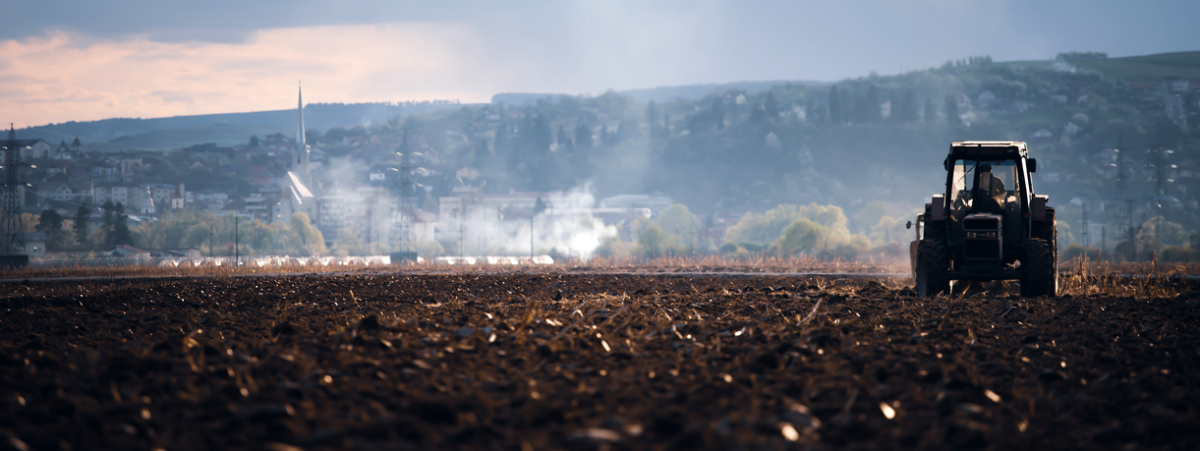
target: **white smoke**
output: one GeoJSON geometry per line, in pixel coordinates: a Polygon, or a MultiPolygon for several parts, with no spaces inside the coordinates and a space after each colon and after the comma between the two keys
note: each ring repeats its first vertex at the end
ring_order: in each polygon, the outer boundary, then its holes
{"type": "MultiPolygon", "coordinates": [[[[439,214],[436,236],[448,256],[523,256],[548,254],[588,260],[605,238],[617,236],[618,229],[596,216],[596,202],[590,182],[567,191],[545,193],[485,194],[481,189],[462,186],[451,194],[462,202],[460,218],[447,211],[433,212],[439,214]],[[535,199],[541,197],[545,210],[531,217],[535,206],[535,199]]],[[[328,234],[342,228],[354,231],[365,248],[376,242],[393,251],[404,247],[391,232],[393,228],[399,229],[398,198],[389,194],[389,187],[369,184],[368,168],[359,160],[352,158],[331,158],[319,177],[323,209],[318,226],[328,234]]],[[[621,217],[620,213],[605,209],[611,217],[621,217]]],[[[326,235],[326,241],[333,241],[338,237],[326,235]]]]}
{"type": "Polygon", "coordinates": [[[374,186],[368,183],[368,168],[359,160],[351,158],[330,158],[319,176],[320,195],[323,207],[318,227],[327,232],[333,232],[334,236],[325,236],[327,242],[337,239],[336,230],[345,228],[354,232],[364,247],[378,243],[390,248],[389,232],[392,226],[395,199],[391,197],[387,186],[374,186]]]}
{"type": "Polygon", "coordinates": [[[569,191],[549,193],[541,199],[545,204],[545,211],[532,217],[533,206],[528,203],[529,195],[505,205],[502,196],[468,208],[464,220],[456,223],[445,219],[440,220],[443,228],[440,240],[457,248],[461,242],[463,256],[495,255],[516,256],[555,254],[567,257],[589,259],[604,239],[618,234],[617,228],[593,216],[595,200],[589,183],[569,191]],[[444,230],[448,225],[453,230],[444,230]]]}

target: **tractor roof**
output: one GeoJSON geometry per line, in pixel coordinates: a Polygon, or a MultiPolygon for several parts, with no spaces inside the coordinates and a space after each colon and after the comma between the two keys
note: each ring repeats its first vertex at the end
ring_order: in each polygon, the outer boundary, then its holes
{"type": "Polygon", "coordinates": [[[1027,157],[1028,153],[1026,143],[1021,141],[960,141],[952,143],[949,154],[949,158],[972,158],[977,157],[1000,158],[1011,158],[1013,159],[1027,157]]]}

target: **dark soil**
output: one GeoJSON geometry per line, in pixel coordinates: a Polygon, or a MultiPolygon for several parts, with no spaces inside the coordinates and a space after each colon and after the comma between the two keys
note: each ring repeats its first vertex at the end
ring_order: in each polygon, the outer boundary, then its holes
{"type": "Polygon", "coordinates": [[[463,274],[110,281],[0,285],[0,449],[412,449],[886,449],[909,448],[964,449],[1200,449],[1200,295],[1144,299],[1095,296],[1028,299],[968,291],[965,297],[919,300],[892,282],[777,277],[696,277],[636,275],[463,274]]]}

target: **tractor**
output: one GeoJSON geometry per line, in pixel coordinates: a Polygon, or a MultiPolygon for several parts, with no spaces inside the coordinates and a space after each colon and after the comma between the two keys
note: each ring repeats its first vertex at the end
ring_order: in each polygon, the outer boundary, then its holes
{"type": "MultiPolygon", "coordinates": [[[[1058,291],[1058,261],[1055,210],[1047,205],[1048,196],[1034,194],[1031,176],[1037,169],[1037,159],[1029,158],[1026,143],[1017,141],[962,141],[953,143],[943,164],[947,174],[944,194],[935,194],[916,220],[916,240],[910,244],[910,258],[918,297],[929,297],[951,292],[951,281],[986,281],[1019,280],[1021,296],[1056,296],[1058,291]]],[[[910,220],[905,226],[910,229],[914,225],[910,220]]]]}

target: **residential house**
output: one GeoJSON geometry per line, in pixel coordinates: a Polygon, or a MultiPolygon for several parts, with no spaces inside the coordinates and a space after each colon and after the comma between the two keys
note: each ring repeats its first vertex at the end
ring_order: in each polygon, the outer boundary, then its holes
{"type": "Polygon", "coordinates": [[[219,204],[219,208],[223,208],[224,204],[228,202],[229,198],[228,194],[211,189],[205,189],[192,192],[194,194],[194,198],[197,203],[214,201],[219,204]]]}
{"type": "Polygon", "coordinates": [[[91,181],[70,181],[68,182],[58,181],[40,183],[37,192],[40,203],[48,199],[72,202],[94,199],[94,187],[91,181]]]}
{"type": "Polygon", "coordinates": [[[126,182],[135,182],[140,176],[143,169],[143,163],[141,158],[121,158],[116,161],[117,167],[119,168],[122,180],[126,182]]]}
{"type": "Polygon", "coordinates": [[[254,185],[263,186],[267,186],[272,184],[273,178],[271,173],[266,166],[249,166],[243,173],[239,174],[250,180],[254,185]]]}
{"type": "Polygon", "coordinates": [[[169,205],[174,197],[182,197],[183,183],[152,183],[147,185],[150,192],[150,196],[157,205],[169,205]]]}
{"type": "Polygon", "coordinates": [[[94,199],[94,205],[102,205],[106,202],[119,203],[123,205],[129,205],[131,199],[130,192],[136,192],[136,187],[131,185],[118,184],[112,183],[102,183],[96,187],[94,199]]]}
{"type": "Polygon", "coordinates": [[[108,182],[116,181],[120,176],[119,168],[103,166],[96,165],[98,166],[92,166],[88,173],[91,178],[98,181],[110,181],[108,182]]]}
{"type": "Polygon", "coordinates": [[[267,197],[260,193],[253,193],[243,200],[245,216],[250,219],[257,219],[266,222],[271,222],[272,218],[272,206],[267,197]]]}
{"type": "Polygon", "coordinates": [[[244,217],[249,216],[246,210],[246,201],[241,198],[234,198],[224,205],[217,214],[222,216],[235,215],[244,217]]]}
{"type": "Polygon", "coordinates": [[[69,180],[90,180],[91,177],[88,171],[82,168],[75,167],[77,168],[68,168],[66,175],[69,180]]]}
{"type": "Polygon", "coordinates": [[[44,140],[40,139],[17,139],[16,144],[20,150],[20,158],[25,161],[50,159],[52,149],[50,144],[44,140]]]}
{"type": "Polygon", "coordinates": [[[47,238],[44,232],[25,232],[16,234],[15,241],[15,250],[20,253],[32,257],[41,257],[45,255],[46,249],[47,238]]]}
{"type": "Polygon", "coordinates": [[[65,174],[70,165],[69,161],[59,160],[48,160],[37,164],[36,166],[40,169],[45,170],[48,175],[61,174],[65,174]]]}
{"type": "Polygon", "coordinates": [[[70,160],[72,157],[72,153],[70,149],[64,139],[56,149],[52,156],[54,159],[61,160],[70,160]]]}
{"type": "Polygon", "coordinates": [[[128,245],[118,245],[109,253],[113,256],[120,257],[150,257],[150,252],[128,245]]]}
{"type": "Polygon", "coordinates": [[[1186,78],[1178,77],[1164,77],[1164,84],[1169,91],[1174,92],[1186,92],[1189,90],[1190,80],[1186,78]]]}

